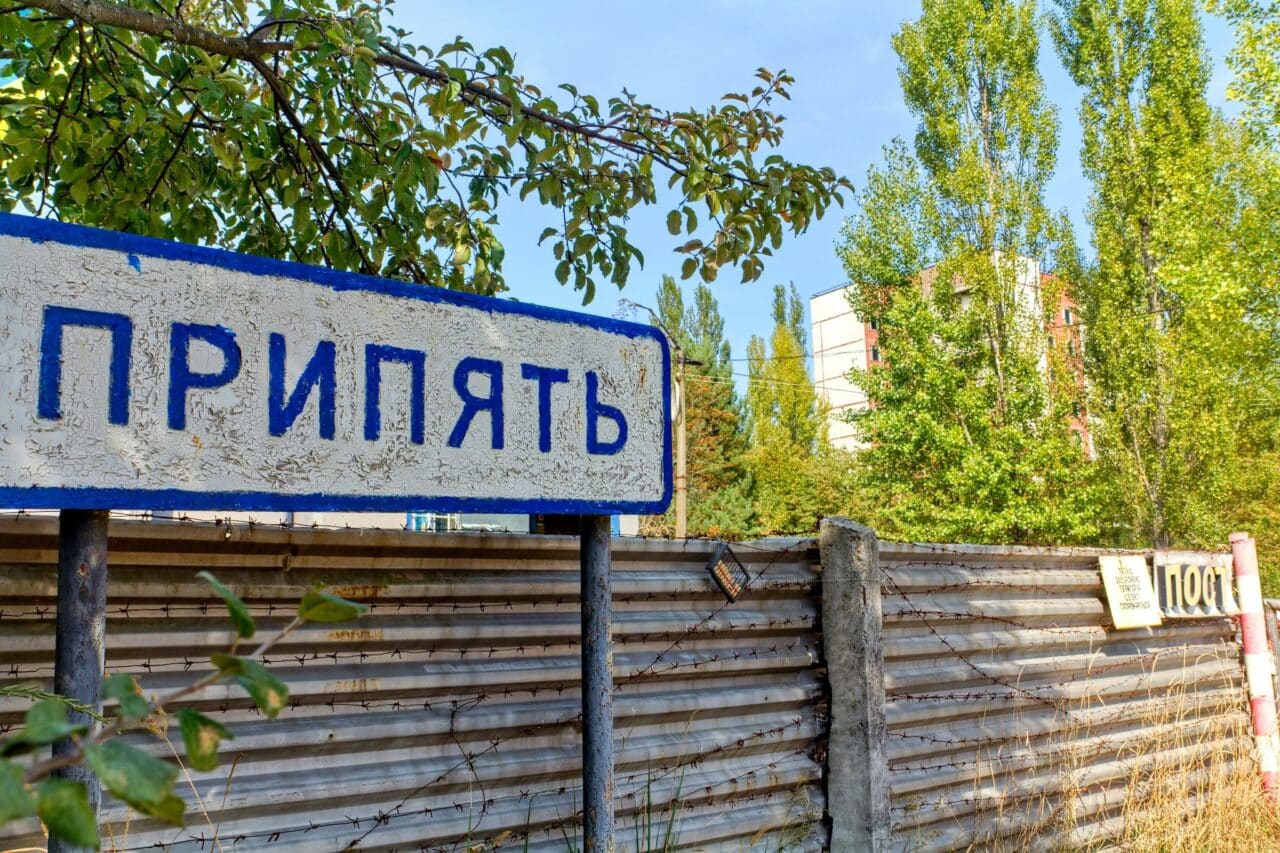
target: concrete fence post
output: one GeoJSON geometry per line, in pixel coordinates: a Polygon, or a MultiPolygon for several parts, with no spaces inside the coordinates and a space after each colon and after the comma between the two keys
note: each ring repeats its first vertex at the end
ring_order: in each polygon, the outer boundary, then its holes
{"type": "Polygon", "coordinates": [[[879,541],[873,531],[846,518],[823,519],[820,542],[823,582],[823,638],[831,700],[827,777],[827,806],[832,822],[831,850],[837,853],[879,853],[888,849],[890,825],[883,662],[881,595],[882,576],[879,565],[879,541]]]}

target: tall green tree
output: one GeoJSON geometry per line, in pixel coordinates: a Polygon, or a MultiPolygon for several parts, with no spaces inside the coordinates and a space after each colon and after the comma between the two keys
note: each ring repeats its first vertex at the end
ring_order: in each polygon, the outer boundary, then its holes
{"type": "Polygon", "coordinates": [[[550,208],[540,240],[550,242],[560,283],[571,283],[589,302],[600,280],[622,285],[642,256],[628,233],[628,219],[634,209],[661,204],[685,260],[681,273],[708,281],[735,264],[746,282],[760,277],[765,258],[788,233],[802,233],[848,186],[833,171],[792,163],[773,150],[782,140],[782,117],[773,110],[794,83],[789,74],[759,69],[754,87],[703,110],[664,111],[627,92],[605,101],[570,83],[546,90],[523,78],[505,47],[480,48],[460,38],[434,48],[417,44],[390,21],[393,0],[201,0],[173,3],[100,0],[23,0],[0,7],[0,79],[15,75],[19,83],[0,91],[0,210],[25,209],[37,215],[489,294],[505,289],[497,210],[508,198],[532,199],[550,208]]]}
{"type": "MultiPolygon", "coordinates": [[[[680,286],[671,276],[664,276],[657,295],[659,322],[674,339],[688,362],[684,369],[687,445],[688,532],[690,536],[741,540],[753,532],[752,482],[744,466],[747,439],[741,419],[742,408],[734,385],[731,349],[724,333],[724,321],[711,288],[701,281],[695,286],[693,304],[686,307],[680,286]]],[[[673,511],[662,518],[662,533],[674,528],[673,511]]]]}
{"type": "Polygon", "coordinates": [[[877,323],[885,366],[851,372],[871,404],[853,418],[866,447],[859,455],[862,487],[873,497],[874,521],[890,535],[939,540],[1029,542],[1076,542],[1096,536],[1097,521],[1084,449],[1068,427],[1078,387],[1063,351],[1045,339],[1067,277],[1041,278],[1037,262],[1068,272],[1074,253],[1064,221],[1047,210],[1042,195],[1055,164],[1058,123],[1037,65],[1039,44],[1035,3],[1030,0],[925,0],[920,19],[904,24],[894,40],[905,104],[920,121],[912,149],[898,140],[886,147],[884,165],[871,168],[853,216],[847,221],[840,252],[852,285],[851,303],[858,314],[877,323]]]}
{"type": "Polygon", "coordinates": [[[1083,167],[1093,186],[1089,216],[1097,258],[1081,289],[1090,397],[1100,469],[1114,490],[1118,532],[1132,543],[1158,546],[1221,544],[1232,513],[1228,506],[1257,410],[1249,401],[1276,379],[1265,315],[1264,276],[1274,280],[1275,266],[1258,252],[1272,228],[1259,208],[1274,203],[1274,159],[1241,129],[1212,112],[1205,97],[1210,71],[1195,0],[1059,0],[1053,28],[1059,52],[1071,76],[1082,89],[1083,167]]]}
{"type": "Polygon", "coordinates": [[[746,464],[754,479],[757,522],[762,534],[800,534],[812,531],[821,517],[845,513],[849,504],[848,459],[830,447],[826,433],[826,410],[808,374],[803,305],[793,284],[788,290],[780,285],[775,287],[772,310],[774,329],[768,341],[754,335],[748,345],[748,378],[747,407],[750,441],[746,464]]]}
{"type": "Polygon", "coordinates": [[[1235,77],[1228,89],[1228,96],[1242,104],[1245,119],[1254,131],[1273,144],[1280,142],[1280,5],[1270,0],[1209,0],[1207,5],[1210,10],[1224,16],[1234,26],[1236,42],[1226,60],[1235,77]]]}
{"type": "MultiPolygon", "coordinates": [[[[1220,118],[1215,124],[1208,152],[1216,166],[1208,194],[1202,187],[1191,195],[1201,210],[1199,233],[1214,250],[1210,292],[1225,302],[1234,321],[1206,332],[1234,344],[1230,364],[1240,372],[1230,375],[1233,416],[1226,439],[1234,454],[1225,497],[1214,532],[1225,533],[1227,528],[1249,531],[1257,540],[1267,594],[1280,595],[1280,376],[1280,227],[1280,5],[1256,0],[1210,0],[1209,9],[1224,14],[1235,30],[1236,40],[1227,62],[1235,74],[1227,94],[1241,105],[1242,129],[1233,131],[1230,122],[1220,118]]],[[[1218,310],[1213,318],[1216,325],[1225,312],[1218,310]]]]}

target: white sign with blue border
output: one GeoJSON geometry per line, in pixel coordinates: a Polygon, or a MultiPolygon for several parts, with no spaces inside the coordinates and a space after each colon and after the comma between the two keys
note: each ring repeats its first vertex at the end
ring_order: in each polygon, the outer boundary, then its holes
{"type": "Polygon", "coordinates": [[[580,513],[659,513],[671,496],[670,357],[664,336],[649,326],[20,216],[0,214],[0,497],[0,505],[27,508],[207,509],[580,513]]]}

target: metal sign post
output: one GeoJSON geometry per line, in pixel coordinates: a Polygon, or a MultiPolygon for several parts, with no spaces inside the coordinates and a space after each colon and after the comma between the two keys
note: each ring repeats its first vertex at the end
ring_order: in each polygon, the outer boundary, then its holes
{"type": "Polygon", "coordinates": [[[611,540],[610,517],[606,515],[583,515],[580,549],[581,568],[583,769],[584,850],[600,853],[614,850],[613,777],[613,668],[611,644],[611,540]]]}
{"type": "MultiPolygon", "coordinates": [[[[104,667],[107,576],[107,540],[109,512],[101,510],[63,510],[59,517],[59,547],[55,649],[54,692],[92,708],[101,709],[100,691],[104,667]]],[[[100,784],[87,768],[75,765],[57,770],[58,777],[85,782],[91,809],[97,814],[101,798],[100,784]]],[[[83,850],[55,837],[50,837],[48,853],[70,853],[83,850]]],[[[52,751],[55,757],[76,750],[73,741],[66,739],[55,744],[52,751]]],[[[93,725],[94,721],[88,714],[72,711],[68,715],[72,722],[93,725]]]]}
{"type": "Polygon", "coordinates": [[[103,655],[107,506],[122,510],[178,510],[507,512],[582,516],[584,798],[587,848],[602,851],[612,846],[612,696],[610,643],[609,514],[661,514],[673,493],[670,347],[664,334],[652,326],[0,213],[0,374],[13,378],[0,392],[0,506],[62,509],[56,689],[89,705],[97,705],[103,655]]]}

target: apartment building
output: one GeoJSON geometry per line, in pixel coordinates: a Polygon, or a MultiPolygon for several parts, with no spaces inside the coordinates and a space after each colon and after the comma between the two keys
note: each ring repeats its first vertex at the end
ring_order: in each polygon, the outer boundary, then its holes
{"type": "MultiPolygon", "coordinates": [[[[846,283],[817,293],[809,299],[814,379],[819,394],[829,408],[829,437],[835,446],[849,450],[859,449],[863,443],[844,416],[851,411],[865,409],[870,405],[865,394],[849,380],[852,370],[866,370],[884,362],[879,345],[879,331],[875,319],[860,317],[849,303],[850,284],[846,283]]],[[[1076,303],[1065,293],[1060,293],[1046,323],[1046,349],[1041,361],[1042,369],[1047,371],[1049,346],[1061,347],[1080,387],[1084,384],[1081,331],[1076,303]]],[[[1040,269],[1038,262],[1029,258],[1019,258],[1015,294],[1020,314],[1030,320],[1043,316],[1045,296],[1054,277],[1040,269]]],[[[1070,419],[1070,428],[1090,455],[1092,451],[1085,412],[1075,408],[1070,419]]],[[[921,286],[927,292],[936,283],[937,269],[931,267],[921,271],[921,286]]],[[[954,285],[963,307],[968,299],[968,288],[960,281],[954,285]]]]}

